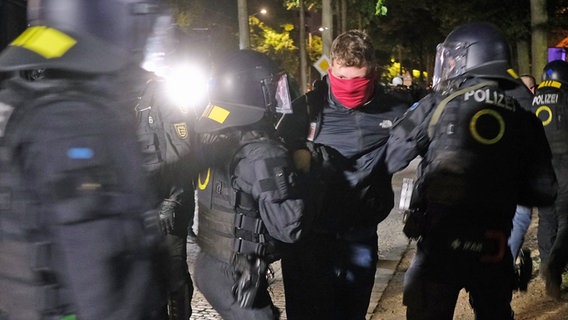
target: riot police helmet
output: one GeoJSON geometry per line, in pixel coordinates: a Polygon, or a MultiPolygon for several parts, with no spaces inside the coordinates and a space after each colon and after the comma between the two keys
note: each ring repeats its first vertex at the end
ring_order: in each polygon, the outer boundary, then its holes
{"type": "Polygon", "coordinates": [[[286,108],[291,108],[290,87],[287,74],[267,55],[250,49],[244,49],[230,55],[215,66],[209,87],[209,103],[196,125],[196,132],[212,132],[227,128],[245,126],[255,123],[286,108]]]}
{"type": "Polygon", "coordinates": [[[43,69],[51,69],[90,74],[100,74],[118,71],[126,66],[148,64],[147,59],[161,59],[168,48],[173,46],[173,37],[168,33],[173,27],[171,16],[166,5],[158,0],[30,0],[27,5],[29,27],[0,54],[0,71],[43,69]]]}
{"type": "Polygon", "coordinates": [[[554,80],[563,82],[568,84],[568,62],[561,60],[553,60],[546,64],[543,70],[542,79],[543,81],[550,80],[554,80]]]}
{"type": "Polygon", "coordinates": [[[433,80],[434,87],[438,89],[445,84],[448,80],[461,76],[513,79],[517,77],[511,68],[511,58],[509,44],[501,30],[491,23],[483,22],[474,22],[458,26],[448,35],[443,43],[438,44],[435,65],[433,80]]]}

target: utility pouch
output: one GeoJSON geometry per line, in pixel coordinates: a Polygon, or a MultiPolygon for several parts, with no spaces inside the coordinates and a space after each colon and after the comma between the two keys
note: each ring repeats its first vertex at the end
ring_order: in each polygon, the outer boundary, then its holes
{"type": "Polygon", "coordinates": [[[403,230],[404,234],[410,239],[417,240],[423,233],[426,221],[425,215],[425,211],[416,207],[416,203],[412,203],[412,198],[415,188],[415,184],[414,179],[408,178],[403,178],[403,180],[399,204],[399,210],[401,210],[403,215],[403,221],[404,225],[403,230]]]}
{"type": "Polygon", "coordinates": [[[265,261],[258,256],[238,254],[234,256],[233,264],[236,274],[236,280],[233,286],[232,291],[237,301],[242,308],[251,308],[253,305],[259,288],[261,283],[262,277],[265,277],[267,270],[267,265],[265,261]]]}
{"type": "Polygon", "coordinates": [[[424,211],[417,209],[412,209],[408,210],[405,210],[403,214],[403,220],[404,224],[403,231],[404,233],[409,239],[418,240],[423,233],[426,225],[426,215],[424,211]]]}

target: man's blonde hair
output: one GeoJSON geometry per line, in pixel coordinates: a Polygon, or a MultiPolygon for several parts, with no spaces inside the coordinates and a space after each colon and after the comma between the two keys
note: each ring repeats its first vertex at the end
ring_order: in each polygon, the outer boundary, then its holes
{"type": "Polygon", "coordinates": [[[362,67],[366,66],[370,67],[374,67],[375,61],[375,54],[373,45],[368,35],[364,31],[354,29],[345,32],[336,37],[333,42],[331,48],[331,60],[348,67],[362,67]]]}

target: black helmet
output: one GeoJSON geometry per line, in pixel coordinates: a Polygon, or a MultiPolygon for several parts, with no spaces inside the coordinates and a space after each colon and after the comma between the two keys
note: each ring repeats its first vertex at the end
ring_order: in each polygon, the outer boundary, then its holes
{"type": "Polygon", "coordinates": [[[509,45],[503,33],[495,26],[489,23],[483,22],[476,22],[463,25],[456,28],[446,37],[445,41],[437,46],[437,52],[433,83],[435,87],[449,79],[464,75],[468,75],[481,77],[513,79],[518,77],[511,68],[511,62],[509,45]]]}
{"type": "Polygon", "coordinates": [[[44,68],[86,73],[105,73],[117,71],[129,63],[140,63],[147,57],[161,57],[169,44],[166,39],[167,30],[171,28],[171,17],[159,0],[29,0],[28,5],[28,20],[31,26],[10,44],[8,48],[0,55],[0,71],[35,69],[44,68]]]}
{"type": "Polygon", "coordinates": [[[568,83],[568,62],[561,60],[555,60],[550,62],[544,67],[542,77],[542,81],[549,80],[554,80],[563,82],[568,83]]]}
{"type": "Polygon", "coordinates": [[[196,132],[211,132],[231,127],[250,125],[259,121],[267,114],[279,112],[284,108],[290,108],[291,103],[287,75],[279,69],[275,62],[266,55],[262,53],[250,50],[241,50],[226,59],[215,67],[216,71],[211,80],[209,92],[209,104],[196,125],[196,132]]]}

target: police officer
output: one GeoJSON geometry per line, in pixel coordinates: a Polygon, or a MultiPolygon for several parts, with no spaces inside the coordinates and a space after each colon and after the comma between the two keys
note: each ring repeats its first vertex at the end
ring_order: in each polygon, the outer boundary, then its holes
{"type": "Polygon", "coordinates": [[[167,293],[167,310],[163,310],[164,319],[177,320],[186,320],[190,318],[193,287],[187,264],[187,246],[186,242],[190,221],[193,220],[195,206],[194,197],[194,167],[193,154],[194,136],[192,132],[192,126],[194,114],[188,105],[176,105],[172,99],[168,97],[166,88],[167,84],[164,78],[154,77],[148,81],[136,109],[138,128],[138,136],[141,141],[145,166],[149,173],[151,182],[158,200],[156,207],[159,211],[161,229],[165,237],[165,246],[168,252],[164,267],[168,276],[167,293]]]}
{"type": "Polygon", "coordinates": [[[289,243],[297,241],[302,233],[303,201],[299,197],[288,151],[275,136],[273,118],[276,110],[290,104],[287,75],[279,70],[273,61],[264,54],[249,50],[241,50],[218,63],[212,80],[213,86],[210,91],[210,103],[197,123],[196,131],[201,133],[200,144],[203,165],[198,178],[198,243],[201,249],[194,266],[195,283],[215,310],[225,319],[277,319],[280,313],[273,304],[267,289],[266,273],[268,264],[278,259],[277,243],[282,242],[289,243]]]}
{"type": "Polygon", "coordinates": [[[541,260],[541,268],[545,281],[547,294],[556,299],[560,299],[560,289],[562,282],[562,274],[568,262],[568,118],[568,66],[568,62],[561,60],[556,60],[548,63],[544,68],[541,83],[536,90],[532,105],[533,111],[542,122],[552,153],[552,164],[559,183],[558,196],[553,206],[539,209],[539,220],[538,237],[541,260]]]}
{"type": "Polygon", "coordinates": [[[515,74],[510,68],[510,55],[507,41],[499,29],[489,23],[475,22],[456,27],[438,47],[434,76],[434,92],[411,107],[402,119],[395,124],[388,142],[387,165],[390,172],[399,171],[418,155],[423,157],[411,202],[411,206],[404,229],[405,235],[418,240],[416,254],[404,280],[403,302],[407,307],[407,319],[453,319],[454,308],[460,290],[464,288],[469,292],[471,304],[477,319],[513,319],[513,312],[510,306],[514,278],[512,256],[507,244],[516,205],[534,206],[552,203],[556,192],[556,182],[550,161],[550,153],[542,127],[530,112],[520,107],[516,100],[506,95],[504,91],[519,86],[515,74]]]}
{"type": "Polygon", "coordinates": [[[143,167],[132,110],[140,84],[136,82],[143,73],[139,67],[145,53],[160,57],[159,53],[143,49],[159,49],[159,45],[146,48],[148,38],[153,34],[153,44],[159,43],[163,34],[156,22],[167,16],[157,1],[117,0],[77,0],[72,2],[60,0],[28,1],[28,16],[31,26],[0,54],[0,71],[11,71],[12,77],[4,82],[5,88],[0,94],[0,269],[0,306],[6,319],[79,319],[94,320],[155,319],[162,300],[154,263],[161,236],[156,212],[151,210],[151,196],[143,167]]]}
{"type": "Polygon", "coordinates": [[[378,253],[377,225],[389,214],[393,206],[394,198],[391,181],[392,175],[387,172],[385,164],[386,144],[394,120],[403,114],[408,107],[407,103],[386,93],[379,84],[373,45],[368,35],[360,30],[350,30],[340,35],[334,40],[331,50],[331,66],[323,80],[317,83],[314,90],[294,101],[292,119],[286,124],[286,116],[279,124],[279,133],[294,150],[297,167],[307,174],[309,207],[315,211],[310,232],[302,241],[286,248],[286,252],[282,259],[282,267],[286,298],[286,311],[289,319],[365,319],[374,283],[378,253]]]}

